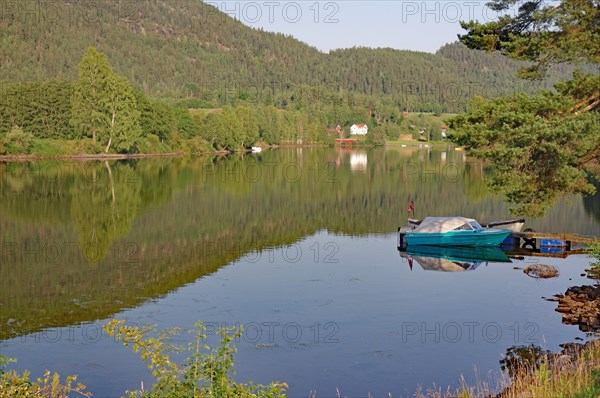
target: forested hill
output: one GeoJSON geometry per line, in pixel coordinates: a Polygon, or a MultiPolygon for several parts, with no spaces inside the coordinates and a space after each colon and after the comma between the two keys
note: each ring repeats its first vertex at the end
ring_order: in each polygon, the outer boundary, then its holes
{"type": "MultiPolygon", "coordinates": [[[[0,25],[3,36],[0,42],[1,65],[0,80],[9,82],[54,79],[73,80],[77,78],[75,67],[88,46],[94,46],[107,55],[117,73],[125,76],[139,89],[153,96],[198,97],[210,89],[231,89],[247,87],[250,93],[260,84],[325,86],[337,91],[349,91],[368,95],[392,97],[398,105],[408,110],[429,110],[424,108],[441,108],[446,111],[457,111],[473,94],[502,95],[520,88],[523,83],[514,78],[517,64],[498,56],[476,52],[456,43],[445,46],[436,54],[386,49],[355,48],[324,53],[289,36],[267,32],[251,28],[199,0],[157,1],[153,0],[85,2],[77,0],[49,2],[23,0],[3,4],[0,25]]],[[[526,85],[528,92],[550,86],[559,77],[563,78],[572,71],[564,67],[544,82],[526,85]]]]}

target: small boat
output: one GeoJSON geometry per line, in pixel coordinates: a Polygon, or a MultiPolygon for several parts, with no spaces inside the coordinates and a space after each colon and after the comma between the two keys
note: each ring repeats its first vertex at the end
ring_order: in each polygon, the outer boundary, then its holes
{"type": "Polygon", "coordinates": [[[426,217],[414,228],[400,230],[400,239],[399,248],[405,241],[407,246],[423,245],[430,246],[499,246],[512,232],[507,229],[483,228],[476,220],[463,217],[426,217]]]}
{"type": "Polygon", "coordinates": [[[408,221],[409,226],[413,227],[413,228],[418,226],[419,225],[420,225],[422,220],[414,219],[409,218],[408,221]]]}
{"type": "Polygon", "coordinates": [[[498,228],[511,230],[513,232],[520,232],[525,222],[525,219],[511,219],[513,220],[497,221],[492,222],[485,224],[481,225],[488,229],[493,228],[498,228]]]}
{"type": "Polygon", "coordinates": [[[255,146],[251,148],[252,152],[255,153],[261,153],[262,151],[262,147],[256,146],[255,146]]]}
{"type": "MultiPolygon", "coordinates": [[[[486,229],[494,228],[497,229],[501,227],[500,229],[505,229],[510,230],[513,232],[520,232],[525,223],[525,219],[511,219],[513,220],[496,221],[488,223],[482,223],[481,226],[486,229]]],[[[408,218],[408,224],[413,227],[420,225],[422,220],[408,218]]]]}

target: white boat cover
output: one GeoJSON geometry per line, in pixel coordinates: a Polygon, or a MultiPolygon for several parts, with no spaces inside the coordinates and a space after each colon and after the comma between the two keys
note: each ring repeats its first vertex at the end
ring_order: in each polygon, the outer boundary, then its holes
{"type": "Polygon", "coordinates": [[[451,231],[461,226],[466,223],[471,222],[476,220],[468,218],[462,217],[427,217],[422,220],[420,225],[415,228],[412,232],[417,233],[442,233],[451,231]]]}
{"type": "Polygon", "coordinates": [[[456,262],[441,258],[425,257],[414,257],[414,260],[418,262],[421,267],[425,270],[437,271],[452,272],[460,272],[468,270],[470,264],[465,267],[456,262]]]}

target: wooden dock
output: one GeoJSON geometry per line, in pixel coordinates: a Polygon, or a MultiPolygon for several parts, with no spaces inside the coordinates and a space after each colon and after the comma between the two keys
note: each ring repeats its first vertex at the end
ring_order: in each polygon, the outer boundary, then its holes
{"type": "Polygon", "coordinates": [[[501,246],[500,248],[509,258],[522,260],[525,256],[536,257],[564,258],[566,258],[571,255],[580,254],[587,254],[587,251],[583,249],[570,250],[566,250],[566,248],[560,248],[556,252],[548,251],[540,249],[529,249],[517,247],[509,247],[501,246]]]}
{"type": "Polygon", "coordinates": [[[517,238],[530,241],[535,239],[546,240],[554,240],[567,242],[574,243],[580,243],[587,244],[600,243],[600,238],[596,237],[591,237],[578,235],[574,234],[558,233],[530,232],[513,232],[510,236],[514,238],[517,238]]]}
{"type": "Polygon", "coordinates": [[[502,244],[501,248],[509,257],[522,256],[531,256],[548,257],[565,258],[570,255],[579,254],[586,254],[587,252],[582,245],[588,245],[600,242],[600,239],[596,237],[576,235],[577,234],[555,233],[531,232],[513,232],[507,240],[502,244]]]}
{"type": "Polygon", "coordinates": [[[346,145],[353,146],[351,145],[356,144],[360,141],[357,139],[349,139],[351,138],[346,139],[338,138],[337,140],[336,138],[336,143],[337,143],[343,146],[346,145]]]}

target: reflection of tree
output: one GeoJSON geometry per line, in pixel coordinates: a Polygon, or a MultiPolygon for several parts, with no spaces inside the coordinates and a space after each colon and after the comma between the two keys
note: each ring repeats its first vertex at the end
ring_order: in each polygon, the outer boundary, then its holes
{"type": "Polygon", "coordinates": [[[182,185],[190,183],[185,178],[185,174],[189,175],[185,166],[185,160],[179,159],[158,159],[154,161],[137,162],[135,165],[136,176],[141,182],[140,194],[142,208],[152,205],[157,206],[168,202],[175,189],[175,185],[172,180],[180,179],[182,185]]]}
{"type": "Polygon", "coordinates": [[[479,161],[480,162],[465,164],[465,174],[464,178],[465,184],[465,193],[471,202],[476,203],[484,201],[489,195],[489,188],[483,183],[484,177],[484,168],[483,163],[479,161]]]}
{"type": "Polygon", "coordinates": [[[500,360],[501,369],[507,371],[509,376],[513,378],[518,374],[523,374],[523,372],[532,373],[540,368],[540,365],[549,361],[552,356],[550,351],[542,349],[540,346],[532,345],[528,346],[512,346],[507,349],[504,359],[500,360]]]}
{"type": "Polygon", "coordinates": [[[103,164],[95,164],[86,175],[79,175],[73,187],[72,194],[72,212],[73,222],[80,238],[79,245],[83,254],[90,263],[98,261],[106,256],[114,240],[129,233],[132,221],[140,204],[140,180],[136,178],[130,165],[121,163],[111,167],[107,161],[103,164]]]}
{"type": "MultiPolygon", "coordinates": [[[[465,165],[461,152],[449,151],[444,166],[432,159],[439,159],[439,153],[419,164],[419,151],[377,149],[368,151],[367,173],[352,173],[347,159],[335,169],[336,150],[265,151],[259,156],[199,157],[110,162],[108,170],[106,163],[88,162],[12,164],[0,169],[0,236],[16,242],[40,241],[40,246],[58,245],[61,256],[55,261],[42,250],[38,261],[32,261],[32,255],[8,256],[8,265],[0,267],[0,281],[7,281],[0,290],[0,302],[6,302],[0,314],[0,324],[12,318],[24,321],[21,331],[65,325],[107,317],[125,307],[130,307],[191,282],[250,252],[293,243],[324,229],[350,235],[392,232],[407,219],[407,204],[414,197],[417,215],[471,214],[488,221],[505,216],[506,206],[496,198],[489,196],[476,203],[470,195],[486,192],[478,165],[465,165]],[[77,242],[91,248],[87,259],[105,257],[91,276],[82,256],[70,256],[72,249],[59,243],[77,242]],[[7,177],[14,177],[25,184],[19,192],[6,182],[7,177]],[[135,253],[128,251],[129,243],[136,246],[135,253]],[[86,303],[75,308],[73,302],[86,303]]],[[[552,225],[560,225],[562,231],[594,234],[598,224],[583,215],[582,200],[577,200],[570,211],[559,211],[534,225],[537,230],[550,230],[552,225]]],[[[4,329],[0,338],[15,336],[12,331],[4,329]]]]}
{"type": "Polygon", "coordinates": [[[587,213],[594,217],[597,222],[600,222],[600,180],[595,180],[595,179],[590,182],[596,187],[596,193],[597,194],[593,195],[583,196],[583,206],[586,212],[587,213]]]}

